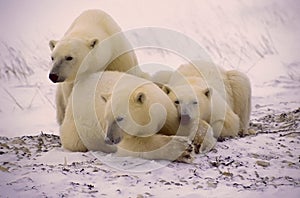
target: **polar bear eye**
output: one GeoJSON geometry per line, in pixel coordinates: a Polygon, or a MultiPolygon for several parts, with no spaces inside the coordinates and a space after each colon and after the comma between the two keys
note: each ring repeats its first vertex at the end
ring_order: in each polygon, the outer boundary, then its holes
{"type": "Polygon", "coordinates": [[[195,105],[199,103],[196,101],[194,101],[193,104],[195,104],[195,105]]]}
{"type": "Polygon", "coordinates": [[[51,58],[52,62],[54,59],[54,57],[52,55],[51,58]]]}
{"type": "Polygon", "coordinates": [[[68,61],[74,60],[73,59],[73,57],[69,56],[67,56],[64,58],[68,61]]]}
{"type": "Polygon", "coordinates": [[[179,100],[175,100],[174,103],[177,105],[179,105],[180,101],[179,103],[179,100]]]}
{"type": "Polygon", "coordinates": [[[123,121],[124,118],[122,117],[118,117],[117,116],[116,121],[119,122],[123,121]]]}

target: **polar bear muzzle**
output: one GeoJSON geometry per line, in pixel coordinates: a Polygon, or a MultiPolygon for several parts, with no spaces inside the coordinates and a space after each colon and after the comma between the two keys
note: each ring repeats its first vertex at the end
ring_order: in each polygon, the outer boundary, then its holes
{"type": "Polygon", "coordinates": [[[107,127],[105,135],[105,143],[109,145],[112,145],[120,143],[122,139],[122,130],[116,122],[114,121],[112,124],[107,127]]]}
{"type": "Polygon", "coordinates": [[[49,78],[53,83],[57,83],[58,82],[59,76],[57,74],[51,73],[49,74],[49,78]]]}
{"type": "Polygon", "coordinates": [[[181,114],[180,117],[180,124],[185,125],[189,124],[191,120],[191,118],[189,114],[181,114]]]}

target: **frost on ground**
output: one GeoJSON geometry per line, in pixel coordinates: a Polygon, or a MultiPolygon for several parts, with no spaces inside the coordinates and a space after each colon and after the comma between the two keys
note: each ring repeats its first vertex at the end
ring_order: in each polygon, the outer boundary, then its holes
{"type": "MultiPolygon", "coordinates": [[[[73,153],[62,150],[58,135],[42,134],[38,136],[25,136],[12,138],[0,137],[0,153],[1,157],[0,166],[0,187],[2,196],[43,197],[73,197],[158,197],[241,197],[247,197],[254,196],[259,197],[272,196],[298,197],[300,190],[300,157],[299,153],[300,137],[299,125],[300,121],[300,108],[292,111],[266,115],[252,120],[251,125],[259,133],[254,136],[239,137],[218,142],[215,149],[204,155],[197,155],[193,164],[184,164],[175,162],[169,163],[164,167],[143,172],[135,172],[115,169],[104,163],[91,152],[83,153],[73,153]]],[[[155,163],[154,161],[147,161],[143,166],[155,163]]],[[[124,160],[120,166],[127,166],[124,160]]]]}

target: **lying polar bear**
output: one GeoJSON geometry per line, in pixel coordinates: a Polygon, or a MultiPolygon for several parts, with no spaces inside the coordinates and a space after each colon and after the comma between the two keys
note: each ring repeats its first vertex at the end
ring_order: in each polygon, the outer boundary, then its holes
{"type": "Polygon", "coordinates": [[[192,162],[190,142],[194,139],[194,144],[200,145],[203,138],[199,137],[204,134],[198,134],[197,138],[186,135],[176,135],[179,125],[179,120],[176,107],[166,94],[157,86],[152,82],[132,75],[119,72],[105,71],[91,74],[86,78],[82,78],[75,84],[66,109],[66,114],[60,129],[60,136],[63,147],[72,151],[76,151],[99,150],[105,152],[116,152],[120,156],[131,156],[140,157],[148,159],[157,159],[176,160],[186,162],[192,162]]]}

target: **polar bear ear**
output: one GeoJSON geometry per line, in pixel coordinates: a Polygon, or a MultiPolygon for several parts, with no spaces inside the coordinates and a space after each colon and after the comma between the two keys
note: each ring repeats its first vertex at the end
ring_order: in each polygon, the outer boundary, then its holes
{"type": "Polygon", "coordinates": [[[141,92],[139,92],[135,97],[135,102],[141,104],[143,104],[145,102],[146,98],[146,97],[145,93],[141,92]]]}
{"type": "Polygon", "coordinates": [[[55,46],[58,41],[52,40],[49,41],[49,46],[52,52],[52,50],[53,50],[55,46]]]}
{"type": "Polygon", "coordinates": [[[103,99],[106,104],[107,102],[111,97],[111,93],[106,93],[108,94],[103,93],[105,94],[101,94],[101,98],[103,99]]]}
{"type": "Polygon", "coordinates": [[[161,88],[167,95],[171,92],[171,88],[169,86],[165,85],[164,84],[161,88]]]}
{"type": "Polygon", "coordinates": [[[93,48],[98,44],[99,40],[96,38],[92,39],[89,41],[89,47],[92,49],[93,48]]]}
{"type": "Polygon", "coordinates": [[[209,98],[211,98],[211,96],[213,92],[212,88],[208,88],[204,90],[204,94],[209,98]]]}

